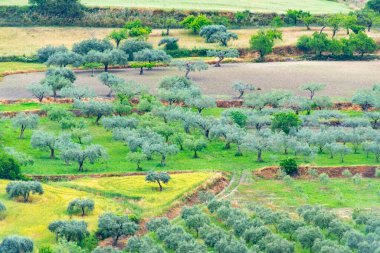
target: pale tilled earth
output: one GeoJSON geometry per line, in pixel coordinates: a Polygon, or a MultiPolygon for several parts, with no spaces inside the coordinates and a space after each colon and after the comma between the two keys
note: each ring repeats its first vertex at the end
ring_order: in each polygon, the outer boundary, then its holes
{"type": "MultiPolygon", "coordinates": [[[[338,62],[314,61],[310,62],[304,61],[301,62],[246,63],[232,64],[225,64],[220,68],[216,68],[212,66],[207,70],[190,74],[191,79],[200,87],[205,94],[220,98],[230,98],[236,95],[232,88],[233,82],[240,81],[252,84],[265,91],[273,89],[288,89],[293,91],[294,93],[301,94],[298,88],[301,85],[307,83],[322,83],[327,85],[326,89],[319,94],[326,95],[336,98],[350,98],[357,88],[369,88],[376,84],[380,84],[380,61],[354,61],[338,62]]],[[[26,88],[29,84],[39,82],[46,75],[42,72],[39,73],[17,74],[4,77],[0,84],[0,99],[11,99],[30,98],[31,95],[26,88]]],[[[161,79],[165,76],[182,75],[176,68],[156,68],[150,71],[146,71],[143,76],[139,76],[139,70],[135,69],[127,69],[111,70],[111,72],[127,80],[132,80],[139,84],[144,85],[153,93],[155,93],[161,79]]],[[[96,76],[101,72],[97,72],[93,78],[89,71],[78,71],[76,84],[88,86],[95,90],[99,96],[105,96],[108,92],[108,88],[102,85],[96,76]]]]}

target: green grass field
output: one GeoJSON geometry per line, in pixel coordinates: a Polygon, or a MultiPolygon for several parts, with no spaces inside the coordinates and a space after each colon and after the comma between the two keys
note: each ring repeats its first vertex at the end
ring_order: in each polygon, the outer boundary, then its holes
{"type": "MultiPolygon", "coordinates": [[[[81,0],[82,3],[89,6],[110,7],[130,7],[156,9],[171,9],[194,10],[236,11],[249,10],[255,12],[265,12],[270,13],[274,12],[283,13],[290,9],[300,9],[314,13],[330,13],[347,12],[350,10],[348,6],[342,3],[325,0],[306,0],[302,1],[294,0],[273,0],[275,1],[259,0],[254,1],[248,0],[241,0],[237,1],[219,0],[210,1],[204,0],[192,0],[188,1],[166,0],[168,1],[160,0],[110,0],[106,1],[96,0],[81,0]]],[[[2,0],[0,5],[28,5],[28,0],[2,0]]]]}
{"type": "Polygon", "coordinates": [[[293,185],[287,185],[284,181],[278,180],[253,179],[240,185],[236,193],[231,197],[237,202],[247,206],[252,202],[252,199],[267,206],[284,210],[294,211],[299,206],[308,204],[313,205],[321,205],[334,210],[344,216],[350,213],[355,209],[368,208],[380,212],[379,206],[380,194],[380,179],[375,179],[363,178],[360,184],[355,184],[351,178],[339,179],[330,179],[330,181],[327,185],[322,185],[318,180],[294,180],[293,185]]]}
{"type": "MultiPolygon", "coordinates": [[[[133,176],[114,178],[86,178],[68,182],[43,184],[44,194],[31,197],[31,203],[24,203],[9,199],[6,195],[5,190],[8,181],[4,180],[0,180],[0,200],[7,208],[6,218],[0,222],[0,239],[10,234],[18,234],[27,236],[33,239],[38,247],[47,244],[53,244],[55,241],[54,236],[47,228],[50,223],[57,220],[67,220],[71,217],[67,216],[66,210],[68,203],[75,198],[89,198],[95,200],[95,211],[82,219],[89,223],[89,231],[94,232],[97,227],[97,220],[99,215],[105,212],[115,212],[121,214],[133,214],[143,218],[149,218],[157,215],[161,215],[169,209],[176,201],[181,199],[186,193],[190,193],[198,186],[204,183],[209,179],[216,178],[221,174],[203,173],[188,173],[186,174],[176,174],[172,175],[172,181],[165,185],[162,193],[158,191],[156,185],[144,181],[144,176],[133,176]],[[91,187],[92,191],[82,189],[73,189],[74,185],[83,187],[86,186],[91,187]],[[124,194],[130,197],[122,198],[124,194]],[[119,193],[116,197],[115,193],[119,193]]],[[[73,219],[81,219],[83,218],[74,216],[73,219]]]]}
{"type": "Polygon", "coordinates": [[[33,71],[41,71],[46,69],[46,66],[42,64],[32,63],[11,62],[10,62],[0,62],[0,80],[6,75],[10,74],[19,73],[23,73],[33,71]]]}
{"type": "MultiPolygon", "coordinates": [[[[200,159],[192,159],[193,152],[185,150],[167,158],[167,166],[163,168],[159,165],[160,158],[156,155],[153,160],[143,162],[142,166],[145,172],[152,169],[165,170],[174,170],[217,171],[232,171],[242,169],[254,169],[270,165],[277,165],[279,161],[287,156],[279,153],[263,152],[264,162],[256,162],[256,153],[252,152],[245,152],[243,157],[235,157],[236,146],[232,145],[231,151],[223,149],[224,143],[218,140],[214,140],[209,143],[207,149],[199,153],[200,159]]],[[[13,128],[9,119],[5,119],[0,124],[1,144],[6,147],[14,147],[19,151],[31,155],[34,160],[34,165],[23,168],[23,171],[28,174],[41,175],[70,174],[78,174],[77,164],[73,163],[67,166],[61,159],[49,159],[49,152],[32,148],[30,142],[32,130],[26,130],[24,139],[18,139],[19,130],[13,128]]],[[[129,149],[124,143],[113,140],[111,132],[107,131],[101,126],[95,126],[94,119],[88,118],[84,119],[89,128],[92,138],[92,143],[102,145],[108,153],[109,158],[94,164],[85,163],[85,173],[102,173],[115,172],[119,173],[128,172],[132,172],[136,170],[136,165],[126,159],[129,149]]],[[[327,166],[334,165],[346,165],[377,164],[372,154],[367,159],[365,154],[360,152],[357,154],[351,154],[345,157],[345,163],[341,163],[339,158],[330,159],[328,154],[318,154],[313,160],[305,162],[301,159],[300,164],[327,166]]],[[[57,136],[61,131],[59,123],[50,121],[48,118],[40,118],[39,130],[40,129],[55,133],[57,136]]],[[[148,115],[141,116],[140,119],[148,124],[159,125],[162,120],[148,115]]],[[[221,109],[205,110],[205,115],[212,115],[217,116],[221,114],[221,109]]],[[[183,131],[178,123],[171,126],[182,131],[183,131]]],[[[59,151],[56,156],[59,157],[59,151]]]]}

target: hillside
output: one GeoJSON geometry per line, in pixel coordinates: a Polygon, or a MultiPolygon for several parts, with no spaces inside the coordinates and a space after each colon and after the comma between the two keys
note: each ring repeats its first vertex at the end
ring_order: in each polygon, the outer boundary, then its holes
{"type": "MultiPolygon", "coordinates": [[[[272,1],[264,0],[242,0],[238,1],[216,0],[210,2],[206,0],[191,0],[187,1],[167,0],[147,0],[143,1],[137,0],[110,0],[106,1],[94,0],[82,0],[82,3],[89,6],[112,7],[126,7],[164,9],[199,10],[208,10],[231,11],[249,10],[253,12],[272,12],[283,13],[290,9],[300,9],[317,14],[324,13],[337,13],[341,12],[345,13],[350,10],[348,6],[344,4],[326,0],[306,0],[302,1],[294,0],[276,0],[272,1]]],[[[26,5],[28,1],[26,0],[2,0],[0,5],[26,5]]]]}

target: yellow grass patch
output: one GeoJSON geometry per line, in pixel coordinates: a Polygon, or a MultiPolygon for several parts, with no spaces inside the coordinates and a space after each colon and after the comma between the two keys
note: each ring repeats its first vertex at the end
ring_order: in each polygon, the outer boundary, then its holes
{"type": "MultiPolygon", "coordinates": [[[[0,27],[0,56],[23,55],[34,55],[39,48],[48,45],[56,45],[54,46],[64,45],[71,48],[73,44],[85,39],[96,38],[101,39],[106,37],[112,30],[111,28],[101,28],[57,27],[0,27]]],[[[171,31],[171,36],[179,38],[179,44],[180,48],[220,48],[218,44],[205,43],[204,39],[198,35],[194,34],[187,30],[181,29],[175,29],[171,31]]],[[[276,43],[276,46],[282,46],[295,45],[298,38],[303,35],[310,35],[314,32],[319,31],[319,27],[314,27],[311,31],[307,31],[305,27],[292,27],[290,28],[283,28],[283,40],[276,43]]],[[[253,34],[257,33],[258,29],[238,29],[232,31],[238,34],[239,39],[230,42],[230,47],[243,48],[249,47],[249,42],[250,38],[253,34]]],[[[158,48],[159,42],[162,38],[160,29],[154,29],[148,41],[158,48]]],[[[380,40],[380,31],[373,30],[369,35],[375,39],[380,40]]],[[[343,28],[338,32],[338,37],[347,36],[343,28]]],[[[325,32],[331,33],[330,29],[325,29],[325,32]]]]}
{"type": "Polygon", "coordinates": [[[209,179],[214,174],[212,173],[201,172],[197,173],[171,174],[172,180],[167,185],[163,185],[163,191],[160,192],[157,183],[149,183],[145,181],[145,176],[110,177],[100,178],[85,178],[79,179],[65,183],[57,183],[62,186],[77,187],[84,190],[91,188],[104,194],[108,193],[113,194],[119,194],[127,198],[130,198],[129,202],[141,209],[141,217],[149,217],[159,215],[168,210],[176,200],[180,199],[183,195],[189,192],[209,179]],[[134,198],[137,200],[132,200],[134,198]]]}
{"type": "MultiPolygon", "coordinates": [[[[66,214],[66,209],[70,201],[76,198],[82,197],[90,198],[95,201],[95,208],[93,213],[83,218],[88,223],[90,231],[95,231],[97,227],[97,219],[100,214],[110,211],[120,213],[125,213],[125,208],[123,204],[116,201],[84,192],[62,187],[43,184],[43,188],[45,192],[43,195],[32,195],[30,198],[31,203],[24,203],[9,199],[6,194],[5,189],[9,181],[0,180],[0,201],[6,206],[7,210],[5,219],[0,222],[0,242],[5,236],[15,234],[29,237],[34,240],[37,246],[54,243],[55,239],[54,235],[48,230],[48,225],[52,222],[58,220],[68,220],[70,217],[66,214]]],[[[79,216],[74,216],[73,219],[83,219],[79,216]]]]}

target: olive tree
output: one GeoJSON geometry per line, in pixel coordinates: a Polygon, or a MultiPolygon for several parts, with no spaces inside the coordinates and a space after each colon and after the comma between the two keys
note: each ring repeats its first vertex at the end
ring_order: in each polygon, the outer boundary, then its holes
{"type": "Polygon", "coordinates": [[[30,194],[37,194],[42,195],[44,192],[41,183],[34,181],[13,181],[9,183],[8,184],[6,188],[6,192],[10,198],[14,198],[21,197],[23,198],[24,202],[28,202],[30,194]]]}
{"type": "Polygon", "coordinates": [[[91,89],[87,87],[79,86],[68,86],[61,89],[61,94],[63,97],[67,97],[78,100],[81,100],[85,98],[91,98],[95,96],[95,92],[91,89]]]}
{"type": "Polygon", "coordinates": [[[81,102],[74,104],[75,107],[82,110],[83,113],[88,116],[92,116],[96,117],[95,124],[98,125],[100,120],[103,116],[108,116],[112,114],[114,110],[113,105],[108,102],[104,102],[92,100],[88,102],[81,102]]]}
{"type": "Polygon", "coordinates": [[[197,238],[199,235],[199,229],[204,226],[210,224],[210,221],[207,215],[203,214],[194,214],[196,215],[191,215],[183,220],[185,220],[185,222],[186,226],[191,229],[194,229],[196,232],[197,238]]]}
{"type": "Polygon", "coordinates": [[[189,78],[189,76],[190,72],[194,72],[198,71],[198,72],[209,69],[208,68],[208,64],[207,64],[203,61],[192,61],[179,60],[171,62],[171,65],[177,67],[180,71],[184,71],[185,73],[185,77],[188,78],[189,78]]]}
{"type": "Polygon", "coordinates": [[[135,118],[130,117],[116,116],[111,116],[113,117],[108,117],[103,119],[102,122],[103,127],[108,130],[112,130],[117,128],[130,129],[134,129],[138,126],[139,122],[139,120],[135,118]]]}
{"type": "Polygon", "coordinates": [[[51,56],[59,52],[68,52],[68,49],[64,46],[54,46],[48,45],[37,50],[37,58],[40,63],[45,63],[49,58],[51,56]]]}
{"type": "Polygon", "coordinates": [[[52,66],[65,67],[68,65],[71,65],[75,67],[82,65],[83,61],[83,57],[80,55],[76,53],[72,52],[57,52],[49,57],[45,64],[48,66],[52,66]]]}
{"type": "Polygon", "coordinates": [[[208,108],[212,108],[216,107],[216,103],[214,98],[206,96],[202,96],[204,97],[195,97],[185,100],[185,104],[188,106],[196,108],[199,114],[201,114],[204,109],[208,108]]]}
{"type": "Polygon", "coordinates": [[[300,88],[301,90],[309,92],[310,101],[311,99],[312,101],[314,97],[316,93],[317,92],[323,90],[326,86],[325,84],[309,83],[311,84],[306,84],[301,86],[300,88]]]}
{"type": "Polygon", "coordinates": [[[101,83],[109,88],[108,98],[109,97],[111,97],[112,93],[115,89],[116,88],[122,84],[125,83],[124,79],[120,78],[113,74],[106,72],[104,72],[98,76],[98,78],[101,82],[101,83]]]}
{"type": "Polygon", "coordinates": [[[57,240],[60,238],[67,240],[69,242],[82,242],[89,234],[88,230],[87,229],[87,223],[83,221],[74,220],[71,220],[67,221],[55,221],[49,224],[48,227],[49,231],[50,231],[55,234],[57,240]]]}
{"type": "Polygon", "coordinates": [[[319,228],[314,227],[310,226],[305,226],[297,229],[295,233],[296,233],[296,237],[298,241],[299,241],[303,248],[308,249],[312,250],[311,249],[317,239],[323,239],[323,236],[319,228]]]}
{"type": "Polygon", "coordinates": [[[174,155],[178,153],[178,148],[174,145],[163,142],[152,143],[146,142],[142,145],[142,152],[149,156],[150,153],[154,154],[155,153],[159,154],[161,157],[160,165],[163,167],[167,166],[166,165],[166,160],[167,156],[172,155],[174,155]]]}
{"type": "Polygon", "coordinates": [[[159,46],[164,45],[166,51],[167,50],[177,50],[178,48],[178,43],[179,39],[177,38],[171,37],[168,37],[161,39],[159,43],[158,44],[159,46]]]}
{"type": "Polygon", "coordinates": [[[380,122],[380,112],[367,112],[365,115],[370,121],[373,129],[377,129],[380,122]]]}
{"type": "Polygon", "coordinates": [[[20,236],[13,235],[9,235],[4,238],[0,244],[0,252],[9,253],[32,253],[34,250],[34,244],[32,240],[28,238],[20,236]]]}
{"type": "Polygon", "coordinates": [[[47,77],[41,81],[41,85],[51,87],[51,89],[53,93],[53,97],[56,98],[57,96],[58,91],[59,91],[65,87],[71,86],[72,84],[72,82],[68,79],[64,77],[61,75],[52,75],[47,77]]]}
{"type": "Polygon", "coordinates": [[[254,91],[255,89],[255,87],[253,85],[244,83],[242,82],[237,82],[233,85],[233,89],[237,92],[239,93],[238,99],[239,99],[243,98],[244,94],[248,91],[254,91]]]}
{"type": "Polygon", "coordinates": [[[5,217],[6,210],[7,210],[5,205],[1,202],[0,203],[0,221],[4,219],[5,217]]]}
{"type": "Polygon", "coordinates": [[[38,115],[32,114],[27,114],[22,112],[22,113],[17,114],[16,116],[12,118],[12,122],[13,128],[18,129],[20,129],[20,133],[19,138],[22,139],[24,135],[25,130],[28,129],[33,129],[37,127],[39,119],[38,115]]]}
{"type": "Polygon", "coordinates": [[[207,143],[204,139],[200,138],[192,138],[194,139],[189,139],[185,140],[184,145],[185,148],[189,150],[194,152],[193,158],[199,158],[198,153],[207,147],[207,143]]]}
{"type": "Polygon", "coordinates": [[[124,51],[128,56],[128,60],[131,61],[135,60],[134,59],[134,53],[141,51],[144,49],[151,49],[153,48],[151,44],[145,41],[136,39],[130,39],[126,41],[120,46],[120,49],[124,51]]]}
{"type": "Polygon", "coordinates": [[[118,49],[115,49],[111,50],[107,50],[103,52],[101,52],[93,50],[87,53],[84,59],[86,63],[100,63],[104,65],[104,71],[108,73],[109,66],[112,65],[126,65],[128,62],[128,57],[124,52],[124,51],[118,49]]]}
{"type": "Polygon", "coordinates": [[[65,158],[71,161],[77,162],[78,166],[78,171],[83,173],[84,169],[84,165],[87,160],[92,164],[93,164],[97,161],[102,158],[107,158],[107,153],[106,151],[101,145],[93,144],[84,148],[80,147],[81,146],[77,144],[71,149],[69,151],[66,155],[68,156],[65,158]]]}
{"type": "Polygon", "coordinates": [[[38,148],[42,150],[49,150],[50,152],[50,157],[51,159],[55,159],[55,153],[56,145],[55,147],[56,138],[54,135],[54,134],[44,131],[40,130],[38,131],[34,131],[31,138],[31,146],[34,148],[38,148]]]}
{"type": "Polygon", "coordinates": [[[91,38],[93,39],[84,40],[80,42],[73,45],[72,51],[76,53],[81,55],[85,55],[89,53],[91,51],[95,51],[102,52],[113,49],[113,47],[112,43],[108,40],[107,39],[101,40],[95,38],[91,38]]]}
{"type": "Polygon", "coordinates": [[[216,62],[215,67],[221,67],[221,62],[226,58],[238,58],[240,54],[238,50],[236,49],[227,49],[223,50],[211,50],[207,51],[207,56],[210,57],[217,57],[218,59],[216,62]]]}
{"type": "Polygon", "coordinates": [[[227,46],[229,41],[232,39],[236,40],[239,37],[234,33],[228,32],[226,27],[223,25],[209,25],[203,27],[200,32],[200,36],[204,37],[207,43],[218,43],[222,46],[227,46]]]}
{"type": "Polygon", "coordinates": [[[51,95],[52,93],[52,87],[45,84],[37,83],[36,84],[32,84],[27,87],[27,89],[33,96],[37,98],[39,102],[42,102],[44,98],[51,95]]]}
{"type": "Polygon", "coordinates": [[[147,158],[146,154],[138,152],[130,152],[129,154],[128,152],[127,159],[130,161],[136,164],[137,166],[137,171],[141,171],[142,169],[142,167],[140,166],[142,162],[147,160],[147,158]]]}
{"type": "Polygon", "coordinates": [[[113,245],[117,245],[117,243],[121,236],[127,236],[134,235],[140,226],[133,221],[126,215],[120,216],[113,213],[105,213],[99,217],[98,222],[98,227],[97,234],[104,238],[113,237],[113,245]]]}
{"type": "Polygon", "coordinates": [[[75,73],[71,69],[63,67],[50,67],[46,72],[46,77],[55,76],[61,76],[67,79],[72,83],[74,83],[76,79],[75,73]]]}
{"type": "Polygon", "coordinates": [[[217,33],[223,32],[227,32],[227,30],[226,26],[222,25],[208,25],[201,28],[199,35],[204,38],[207,43],[213,43],[216,42],[212,40],[212,35],[216,34],[217,33]]]}
{"type": "MultiPolygon", "coordinates": [[[[171,56],[167,55],[165,51],[146,48],[142,50],[135,53],[134,54],[134,61],[136,61],[146,63],[160,63],[158,62],[166,63],[170,63],[171,59],[171,56]]],[[[142,64],[140,68],[140,72],[141,76],[144,72],[143,71],[143,65],[142,64]]]]}
{"type": "Polygon", "coordinates": [[[375,106],[376,106],[377,100],[378,100],[375,92],[372,90],[362,89],[364,90],[357,90],[353,96],[352,99],[352,103],[355,104],[359,105],[362,109],[362,110],[367,111],[371,108],[375,106]]]}
{"type": "Polygon", "coordinates": [[[375,155],[376,161],[377,162],[379,162],[380,160],[380,142],[378,141],[376,142],[374,142],[369,145],[369,151],[375,155]]]}
{"type": "Polygon", "coordinates": [[[77,198],[79,199],[75,199],[70,202],[67,208],[67,211],[69,215],[76,215],[80,214],[82,217],[88,214],[94,210],[95,204],[93,200],[89,199],[83,199],[77,198]]]}
{"type": "Polygon", "coordinates": [[[159,190],[162,191],[163,189],[162,184],[167,184],[171,179],[170,175],[166,172],[158,172],[150,171],[152,172],[148,172],[145,178],[146,181],[149,182],[157,183],[159,186],[159,190]]]}
{"type": "Polygon", "coordinates": [[[262,155],[263,152],[269,150],[272,146],[272,144],[269,138],[270,134],[270,132],[262,130],[254,134],[247,134],[243,143],[243,147],[248,150],[251,151],[257,151],[257,157],[256,161],[259,162],[263,162],[262,155]]]}

